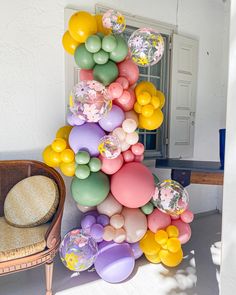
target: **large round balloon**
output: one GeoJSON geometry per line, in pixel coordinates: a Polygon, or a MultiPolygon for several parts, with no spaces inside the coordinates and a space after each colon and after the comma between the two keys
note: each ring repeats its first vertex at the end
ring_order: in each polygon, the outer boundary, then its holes
{"type": "Polygon", "coordinates": [[[69,138],[69,143],[71,148],[74,152],[75,154],[80,150],[86,151],[92,156],[98,156],[99,154],[98,148],[100,140],[104,135],[105,137],[105,133],[101,127],[94,123],[85,123],[84,125],[78,126],[73,127],[73,128],[70,133],[69,138]]]}
{"type": "Polygon", "coordinates": [[[70,108],[71,112],[79,117],[79,118],[88,122],[97,122],[110,110],[111,106],[111,102],[110,98],[106,89],[102,84],[94,80],[89,81],[81,81],[73,87],[70,98],[70,108]]]}
{"type": "Polygon", "coordinates": [[[118,70],[117,66],[113,61],[109,60],[106,64],[101,65],[97,64],[94,68],[93,75],[94,75],[94,79],[100,82],[104,85],[106,86],[113,82],[118,76],[118,70]]]}
{"type": "Polygon", "coordinates": [[[123,32],[125,30],[126,24],[124,16],[119,12],[115,10],[111,9],[110,9],[103,14],[102,21],[104,27],[110,30],[112,30],[113,33],[119,34],[123,32]]]}
{"type": "Polygon", "coordinates": [[[146,28],[141,28],[137,30],[130,36],[128,43],[132,59],[138,66],[147,67],[147,66],[151,66],[159,62],[162,57],[164,53],[164,41],[161,35],[157,32],[152,29],[146,28]]]}
{"type": "Polygon", "coordinates": [[[124,77],[128,80],[130,85],[131,85],[135,84],[138,80],[139,76],[139,70],[137,65],[130,59],[127,59],[118,64],[119,74],[120,77],[124,77]]]}
{"type": "Polygon", "coordinates": [[[99,124],[105,131],[110,132],[111,132],[116,128],[122,125],[123,120],[124,122],[125,116],[123,110],[119,107],[115,105],[113,105],[109,113],[104,116],[99,120],[99,124]]]}
{"type": "Polygon", "coordinates": [[[92,266],[96,258],[98,251],[97,244],[94,239],[89,236],[80,229],[76,229],[67,233],[64,237],[60,245],[59,251],[60,257],[64,265],[69,269],[73,271],[77,271],[78,272],[86,270],[92,266]]]}
{"type": "Polygon", "coordinates": [[[86,179],[80,179],[76,177],[74,177],[71,183],[71,192],[73,197],[77,203],[83,206],[95,206],[99,204],[104,201],[108,194],[110,189],[109,180],[108,176],[102,172],[100,170],[99,172],[95,172],[90,174],[86,179]]]}
{"type": "Polygon", "coordinates": [[[130,208],[137,208],[142,206],[146,204],[152,197],[155,189],[153,176],[152,175],[148,168],[140,163],[126,163],[118,172],[112,175],[111,180],[111,189],[112,193],[117,200],[123,205],[130,208]]]}
{"type": "Polygon", "coordinates": [[[156,109],[150,117],[145,117],[144,115],[140,114],[139,117],[139,127],[143,129],[150,130],[154,130],[160,127],[163,122],[164,118],[164,116],[161,110],[160,109],[156,109]]]}

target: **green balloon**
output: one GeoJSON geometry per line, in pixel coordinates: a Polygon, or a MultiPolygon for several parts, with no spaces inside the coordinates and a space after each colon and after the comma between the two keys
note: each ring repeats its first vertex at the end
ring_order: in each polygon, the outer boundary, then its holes
{"type": "Polygon", "coordinates": [[[75,160],[77,164],[88,164],[90,160],[90,154],[86,151],[79,151],[75,156],[75,160]]]}
{"type": "Polygon", "coordinates": [[[71,183],[71,192],[73,197],[76,202],[83,206],[95,206],[99,204],[104,201],[108,194],[110,189],[109,179],[107,175],[100,171],[95,173],[91,173],[88,178],[82,180],[76,177],[73,177],[73,179],[71,183]]]}
{"type": "Polygon", "coordinates": [[[150,202],[148,202],[148,203],[141,207],[142,212],[146,215],[148,215],[152,213],[154,209],[154,207],[152,203],[150,202]]]}
{"type": "Polygon", "coordinates": [[[115,63],[111,61],[108,61],[106,64],[102,65],[97,65],[95,66],[93,71],[94,79],[100,82],[105,86],[109,85],[111,83],[118,77],[118,69],[115,63]]]}
{"type": "Polygon", "coordinates": [[[102,40],[104,38],[105,34],[101,32],[98,32],[96,35],[102,40]]]}
{"type": "Polygon", "coordinates": [[[93,157],[93,159],[92,157],[89,163],[89,165],[91,172],[97,172],[101,169],[102,165],[102,164],[99,158],[97,158],[93,157]]]}
{"type": "Polygon", "coordinates": [[[117,46],[117,41],[115,37],[116,36],[110,35],[106,36],[105,36],[102,41],[102,49],[107,52],[112,52],[117,46]]]}
{"type": "Polygon", "coordinates": [[[154,181],[156,185],[160,182],[159,178],[153,173],[152,174],[154,178],[154,181]]]}
{"type": "Polygon", "coordinates": [[[96,64],[103,64],[107,63],[109,58],[109,54],[108,53],[101,49],[99,52],[95,53],[94,52],[93,58],[96,64]]]}
{"type": "Polygon", "coordinates": [[[123,61],[128,54],[128,46],[126,40],[119,36],[116,36],[117,44],[116,48],[110,53],[110,59],[114,61],[115,62],[119,62],[123,61]]]}
{"type": "Polygon", "coordinates": [[[93,68],[95,65],[94,59],[93,58],[93,54],[89,52],[86,48],[84,44],[82,44],[78,46],[75,51],[74,56],[76,64],[82,69],[93,69],[93,68]]]}
{"type": "Polygon", "coordinates": [[[81,164],[83,165],[78,165],[78,166],[75,171],[75,174],[77,178],[82,179],[86,179],[90,174],[90,170],[88,166],[86,165],[81,164]]]}
{"type": "Polygon", "coordinates": [[[85,43],[85,46],[88,51],[92,53],[94,53],[98,52],[101,48],[102,44],[101,39],[99,36],[95,35],[92,35],[88,37],[85,43]]]}

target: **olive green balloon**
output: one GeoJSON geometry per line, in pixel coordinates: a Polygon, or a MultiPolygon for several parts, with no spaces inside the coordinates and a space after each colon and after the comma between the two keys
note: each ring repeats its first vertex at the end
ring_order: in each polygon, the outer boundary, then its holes
{"type": "Polygon", "coordinates": [[[77,178],[82,179],[86,179],[90,174],[90,169],[87,165],[81,164],[83,165],[78,165],[75,171],[75,174],[77,178]]]}
{"type": "Polygon", "coordinates": [[[110,59],[114,61],[115,62],[120,62],[124,60],[128,54],[128,46],[126,40],[119,36],[116,36],[117,44],[116,48],[110,53],[110,59]]]}
{"type": "Polygon", "coordinates": [[[85,43],[85,46],[88,51],[92,53],[94,53],[98,52],[101,48],[102,44],[101,39],[99,36],[95,35],[92,35],[88,37],[85,43]]]}
{"type": "Polygon", "coordinates": [[[159,178],[153,173],[152,174],[154,178],[154,181],[156,185],[160,182],[159,178]]]}
{"type": "Polygon", "coordinates": [[[118,76],[118,69],[115,63],[109,60],[106,64],[102,65],[96,65],[94,68],[93,73],[94,79],[100,82],[105,86],[106,86],[115,81],[118,76]]]}
{"type": "Polygon", "coordinates": [[[112,52],[117,47],[117,43],[118,43],[115,37],[116,36],[110,35],[106,36],[105,36],[102,41],[102,49],[107,52],[112,52]]]}
{"type": "Polygon", "coordinates": [[[152,213],[154,209],[154,207],[152,203],[150,202],[148,202],[148,203],[141,207],[142,212],[146,215],[148,215],[152,213]]]}
{"type": "Polygon", "coordinates": [[[71,184],[71,192],[73,197],[76,202],[83,206],[95,206],[99,204],[104,201],[108,194],[110,189],[110,185],[108,176],[102,172],[100,170],[99,172],[91,173],[88,178],[87,178],[83,180],[80,179],[75,176],[72,181],[71,184]]]}
{"type": "Polygon", "coordinates": [[[95,64],[93,57],[93,54],[88,51],[85,46],[85,44],[82,44],[78,46],[75,51],[74,56],[76,64],[82,69],[94,69],[92,68],[96,65],[95,64]]]}
{"type": "Polygon", "coordinates": [[[91,159],[89,163],[89,167],[92,173],[93,172],[97,172],[101,169],[102,165],[101,160],[98,158],[95,157],[91,158],[91,159]]]}
{"type": "Polygon", "coordinates": [[[109,54],[103,50],[101,49],[99,52],[95,53],[94,53],[93,57],[96,64],[103,64],[107,63],[109,58],[109,54]]]}
{"type": "Polygon", "coordinates": [[[88,164],[90,160],[90,154],[86,151],[79,151],[75,156],[75,160],[77,164],[88,164]]]}

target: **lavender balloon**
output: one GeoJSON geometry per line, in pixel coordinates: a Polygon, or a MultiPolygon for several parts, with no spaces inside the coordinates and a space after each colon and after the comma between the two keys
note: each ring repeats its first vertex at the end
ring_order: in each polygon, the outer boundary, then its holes
{"type": "Polygon", "coordinates": [[[75,153],[75,154],[80,150],[88,151],[91,156],[98,156],[99,154],[98,147],[100,139],[105,135],[105,133],[97,124],[93,123],[85,123],[84,125],[78,126],[73,127],[70,133],[69,138],[69,142],[70,146],[75,153]]]}
{"type": "Polygon", "coordinates": [[[143,251],[141,249],[139,245],[139,242],[135,242],[137,243],[131,243],[129,244],[133,252],[135,259],[137,259],[141,257],[143,255],[143,251]]]}
{"type": "Polygon", "coordinates": [[[102,214],[98,216],[97,219],[97,223],[102,224],[100,225],[105,226],[109,224],[110,222],[110,218],[106,215],[102,214]]]}
{"type": "Polygon", "coordinates": [[[115,105],[113,105],[110,111],[99,120],[99,124],[105,131],[110,132],[111,132],[116,128],[122,125],[123,120],[124,122],[125,116],[123,110],[119,107],[115,105]]]}
{"type": "Polygon", "coordinates": [[[103,241],[103,237],[104,229],[102,225],[100,224],[94,224],[91,226],[90,233],[91,237],[94,238],[95,241],[97,242],[101,242],[103,241]]]}
{"type": "Polygon", "coordinates": [[[81,226],[83,230],[90,230],[91,226],[96,223],[96,218],[92,215],[87,215],[83,217],[81,221],[81,226]]]}
{"type": "Polygon", "coordinates": [[[69,125],[74,126],[79,126],[84,124],[86,122],[80,118],[72,113],[71,111],[68,111],[67,116],[67,121],[69,125]]]}

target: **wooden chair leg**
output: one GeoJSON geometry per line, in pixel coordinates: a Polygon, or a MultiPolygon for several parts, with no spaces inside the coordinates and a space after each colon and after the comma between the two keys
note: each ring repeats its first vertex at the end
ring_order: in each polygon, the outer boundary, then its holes
{"type": "Polygon", "coordinates": [[[53,270],[53,261],[46,263],[45,266],[46,282],[46,295],[52,295],[52,286],[53,270]]]}

